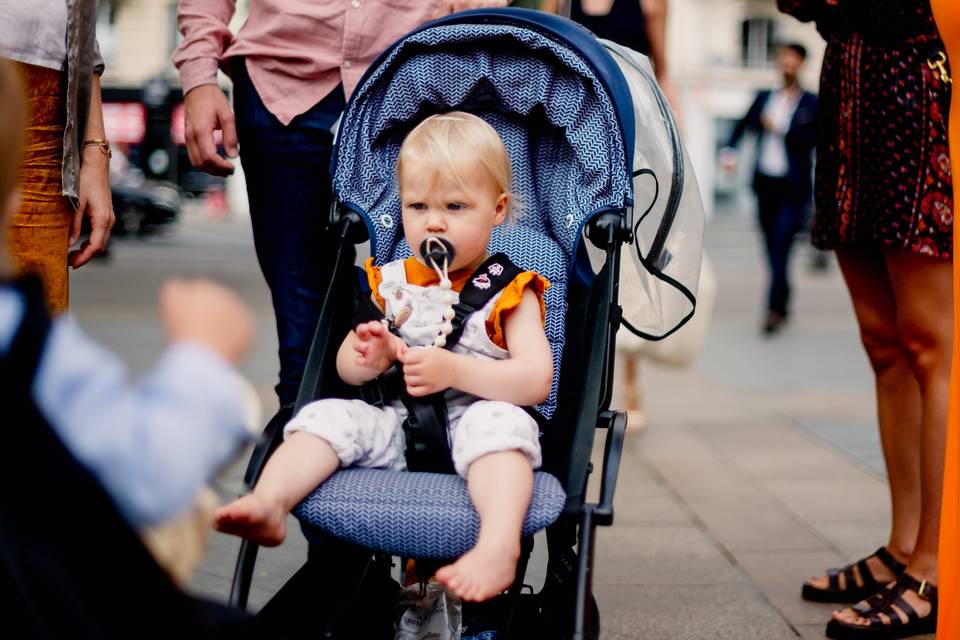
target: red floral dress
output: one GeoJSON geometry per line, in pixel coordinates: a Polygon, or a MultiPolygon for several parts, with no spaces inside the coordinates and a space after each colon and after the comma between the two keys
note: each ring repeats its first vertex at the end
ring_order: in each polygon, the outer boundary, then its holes
{"type": "Polygon", "coordinates": [[[815,246],[831,249],[841,245],[894,246],[935,257],[950,258],[952,247],[953,204],[947,130],[951,86],[944,81],[936,64],[944,48],[932,17],[929,0],[778,0],[780,9],[802,20],[813,20],[828,43],[821,76],[815,196],[817,210],[812,234],[815,246]]]}

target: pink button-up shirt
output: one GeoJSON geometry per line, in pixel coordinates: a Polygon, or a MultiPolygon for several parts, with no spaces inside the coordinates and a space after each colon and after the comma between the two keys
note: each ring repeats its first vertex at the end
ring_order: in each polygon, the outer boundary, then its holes
{"type": "Polygon", "coordinates": [[[429,19],[436,10],[436,0],[251,0],[248,18],[235,37],[227,27],[235,11],[236,0],[179,0],[178,21],[183,40],[174,53],[173,62],[179,68],[184,94],[199,85],[217,83],[216,72],[230,57],[243,56],[252,82],[265,105],[284,125],[308,110],[342,82],[347,96],[351,94],[366,69],[383,50],[399,37],[429,19]]]}

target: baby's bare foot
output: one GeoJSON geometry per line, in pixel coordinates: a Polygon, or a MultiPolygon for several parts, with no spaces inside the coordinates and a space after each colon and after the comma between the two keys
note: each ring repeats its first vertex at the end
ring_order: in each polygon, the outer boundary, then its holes
{"type": "Polygon", "coordinates": [[[218,531],[239,536],[268,547],[277,546],[285,539],[287,514],[279,504],[272,503],[254,493],[239,498],[227,505],[216,510],[214,517],[214,526],[218,531]]]}
{"type": "Polygon", "coordinates": [[[492,598],[514,583],[517,561],[519,557],[519,541],[512,544],[496,544],[478,545],[454,563],[438,570],[436,576],[439,581],[461,598],[468,601],[483,601],[492,598]]]}

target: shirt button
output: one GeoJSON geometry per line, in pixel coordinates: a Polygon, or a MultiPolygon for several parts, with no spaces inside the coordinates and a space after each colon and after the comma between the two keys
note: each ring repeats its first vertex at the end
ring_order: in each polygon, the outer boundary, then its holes
{"type": "Polygon", "coordinates": [[[343,67],[349,70],[352,66],[352,62],[350,59],[346,59],[343,63],[343,67]]]}
{"type": "Polygon", "coordinates": [[[360,0],[352,0],[351,3],[352,8],[357,9],[359,8],[361,3],[360,0]]]}

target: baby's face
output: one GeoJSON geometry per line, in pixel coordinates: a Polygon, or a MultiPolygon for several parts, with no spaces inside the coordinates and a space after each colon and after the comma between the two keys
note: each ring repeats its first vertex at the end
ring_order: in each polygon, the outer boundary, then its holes
{"type": "Polygon", "coordinates": [[[427,236],[438,236],[450,242],[455,250],[455,259],[449,267],[451,271],[463,268],[476,269],[484,260],[492,229],[505,219],[508,208],[509,195],[497,189],[495,182],[478,163],[463,173],[470,177],[462,187],[443,175],[435,175],[432,170],[424,170],[416,160],[405,161],[403,174],[400,178],[400,193],[402,205],[402,216],[405,238],[418,259],[422,259],[419,253],[420,244],[427,236]]]}

